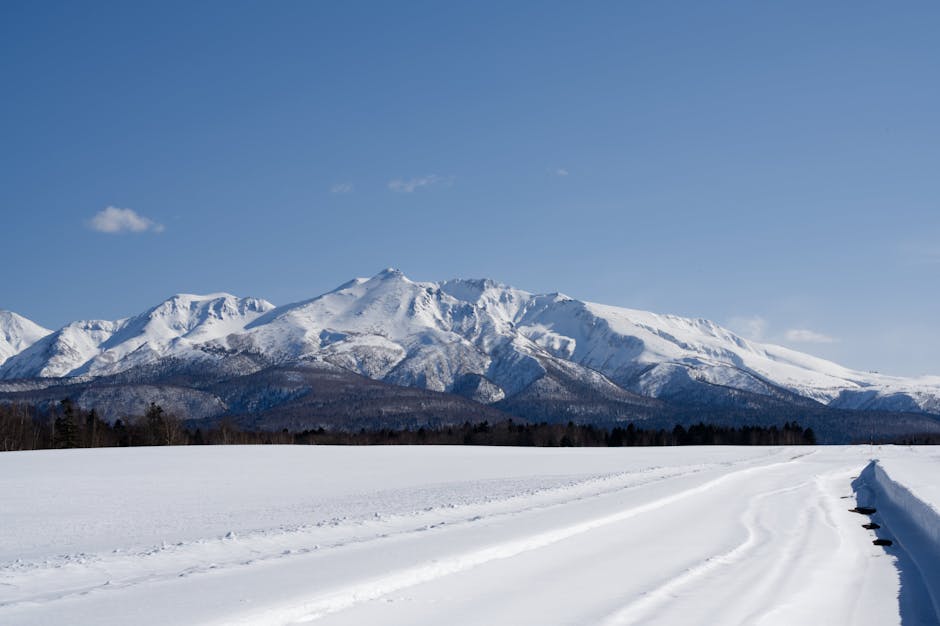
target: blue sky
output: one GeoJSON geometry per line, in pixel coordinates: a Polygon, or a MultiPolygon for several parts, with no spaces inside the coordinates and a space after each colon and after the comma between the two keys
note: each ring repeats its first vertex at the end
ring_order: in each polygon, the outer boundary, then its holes
{"type": "Polygon", "coordinates": [[[940,4],[865,2],[445,3],[391,2],[9,3],[0,6],[0,207],[3,226],[0,305],[53,328],[76,318],[116,318],[136,313],[176,292],[224,292],[261,296],[279,304],[306,298],[390,265],[419,280],[487,276],[532,291],[554,291],[605,303],[714,319],[748,335],[825,356],[857,368],[904,374],[940,372],[940,4]]]}

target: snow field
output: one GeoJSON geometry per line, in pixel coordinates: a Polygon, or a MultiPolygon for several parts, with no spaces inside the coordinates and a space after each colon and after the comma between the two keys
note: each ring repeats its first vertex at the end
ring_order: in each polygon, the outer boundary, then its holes
{"type": "MultiPolygon", "coordinates": [[[[935,585],[937,580],[903,571],[904,553],[871,545],[872,533],[861,528],[865,518],[848,512],[857,500],[871,495],[858,481],[872,454],[868,447],[797,448],[539,449],[438,447],[256,447],[45,451],[0,454],[0,585],[0,623],[113,624],[205,623],[210,624],[512,624],[688,624],[899,623],[916,609],[928,624],[933,610],[924,608],[925,595],[900,594],[902,582],[935,585]]],[[[887,448],[875,451],[889,469],[893,463],[922,475],[939,460],[917,450],[887,448]]]]}

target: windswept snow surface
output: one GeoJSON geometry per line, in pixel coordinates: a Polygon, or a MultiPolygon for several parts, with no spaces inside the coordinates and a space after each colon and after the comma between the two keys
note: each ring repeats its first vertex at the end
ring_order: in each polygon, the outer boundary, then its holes
{"type": "MultiPolygon", "coordinates": [[[[436,447],[277,447],[273,446],[76,450],[0,454],[0,623],[5,624],[608,624],[892,624],[911,623],[910,573],[899,570],[905,554],[872,545],[873,534],[860,526],[867,518],[847,511],[868,494],[858,490],[873,456],[914,476],[936,475],[940,458],[912,449],[884,447],[548,449],[436,447]]],[[[916,605],[921,622],[937,623],[932,606],[916,605]]],[[[914,489],[928,500],[937,493],[914,489]]],[[[921,588],[938,582],[920,579],[921,588]]]]}

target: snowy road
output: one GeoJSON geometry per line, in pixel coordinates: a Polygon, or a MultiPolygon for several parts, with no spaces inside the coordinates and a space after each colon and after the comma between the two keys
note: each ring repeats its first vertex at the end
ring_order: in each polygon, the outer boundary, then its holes
{"type": "Polygon", "coordinates": [[[270,447],[77,451],[0,454],[0,498],[12,505],[0,513],[0,624],[148,624],[185,623],[250,624],[898,624],[937,623],[930,595],[940,581],[912,566],[903,571],[905,545],[923,547],[912,539],[887,549],[872,545],[873,533],[860,527],[868,518],[848,511],[860,497],[872,505],[879,495],[858,481],[874,454],[915,476],[938,469],[940,459],[928,449],[810,448],[699,448],[576,450],[455,448],[278,448],[270,447]]]}

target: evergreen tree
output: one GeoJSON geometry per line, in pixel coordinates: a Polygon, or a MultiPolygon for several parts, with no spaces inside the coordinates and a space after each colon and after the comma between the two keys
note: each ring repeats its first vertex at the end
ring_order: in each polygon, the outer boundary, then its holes
{"type": "Polygon", "coordinates": [[[65,398],[60,403],[62,414],[56,417],[54,423],[54,438],[55,446],[59,448],[73,448],[78,446],[79,440],[79,430],[75,418],[75,409],[73,403],[69,398],[65,398]]]}
{"type": "Polygon", "coordinates": [[[148,433],[148,445],[159,445],[164,444],[163,438],[165,417],[163,408],[158,404],[151,402],[145,414],[145,423],[148,433]]]}

